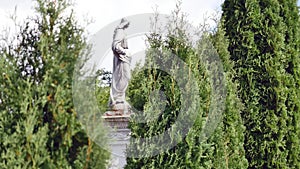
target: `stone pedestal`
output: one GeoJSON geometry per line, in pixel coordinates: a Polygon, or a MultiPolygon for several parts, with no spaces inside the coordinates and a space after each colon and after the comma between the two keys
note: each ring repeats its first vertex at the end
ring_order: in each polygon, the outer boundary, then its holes
{"type": "Polygon", "coordinates": [[[128,124],[130,116],[131,115],[114,115],[112,116],[101,116],[104,120],[105,125],[111,128],[111,130],[109,134],[111,141],[109,144],[111,149],[111,164],[109,168],[110,169],[123,169],[126,164],[126,153],[125,155],[126,148],[129,143],[130,135],[130,131],[128,128],[128,124]]]}

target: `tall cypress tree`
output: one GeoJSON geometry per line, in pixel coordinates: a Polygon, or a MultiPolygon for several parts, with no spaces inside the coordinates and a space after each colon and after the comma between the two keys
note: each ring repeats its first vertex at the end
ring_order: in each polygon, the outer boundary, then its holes
{"type": "Polygon", "coordinates": [[[13,41],[7,41],[0,49],[0,88],[0,168],[105,168],[107,163],[108,153],[100,148],[90,140],[77,119],[77,112],[75,112],[72,97],[72,78],[76,61],[79,57],[81,52],[86,50],[88,46],[85,39],[83,27],[79,26],[74,18],[72,13],[67,14],[66,10],[70,5],[69,1],[65,0],[57,1],[52,1],[37,0],[36,12],[37,16],[26,20],[25,24],[20,26],[20,31],[14,36],[13,41]]]}
{"type": "MultiPolygon", "coordinates": [[[[188,107],[195,107],[196,116],[194,125],[190,128],[186,136],[183,136],[180,142],[168,150],[154,156],[141,158],[127,158],[127,164],[126,168],[211,168],[247,168],[247,162],[243,148],[244,136],[244,128],[240,114],[242,108],[241,103],[236,94],[236,85],[232,81],[232,63],[229,59],[229,53],[227,50],[228,43],[224,35],[224,31],[220,28],[216,34],[212,35],[207,32],[201,32],[203,35],[197,47],[190,46],[190,38],[192,37],[187,36],[186,22],[181,15],[180,10],[176,9],[174,13],[174,20],[170,20],[169,26],[169,31],[166,38],[154,31],[148,38],[150,46],[146,58],[147,65],[152,64],[153,53],[150,50],[162,51],[159,56],[162,57],[162,62],[169,59],[169,55],[164,55],[164,51],[170,51],[186,63],[187,67],[175,68],[181,64],[174,65],[170,64],[171,71],[175,72],[179,69],[186,69],[194,75],[197,83],[184,79],[185,89],[199,94],[196,103],[194,97],[187,101],[188,107]],[[212,76],[219,80],[223,77],[226,82],[225,108],[224,111],[219,114],[217,109],[210,110],[210,107],[218,107],[220,103],[216,95],[212,91],[222,92],[221,88],[212,89],[212,80],[212,76]],[[202,125],[213,121],[208,120],[216,113],[220,118],[214,132],[202,125]],[[219,77],[212,75],[219,69],[217,61],[208,61],[209,59],[213,60],[216,58],[210,57],[218,53],[225,73],[219,77]],[[196,83],[199,91],[193,91],[196,83]],[[202,134],[207,131],[212,133],[208,133],[202,134]]],[[[133,73],[131,83],[128,92],[132,102],[133,106],[144,112],[145,117],[159,116],[157,118],[140,123],[133,118],[130,125],[133,138],[146,137],[152,137],[165,131],[173,125],[182,106],[179,101],[181,96],[178,86],[180,82],[175,81],[163,71],[152,69],[143,71],[137,70],[137,73],[133,73]],[[162,101],[148,98],[150,92],[156,89],[160,89],[166,94],[165,109],[160,115],[162,101]]],[[[127,150],[130,154],[132,150],[138,149],[143,152],[148,152],[160,146],[154,145],[135,147],[135,142],[131,139],[131,144],[127,150]]],[[[188,78],[191,74],[185,74],[188,78]]]]}
{"type": "Polygon", "coordinates": [[[285,1],[275,0],[245,0],[239,1],[229,0],[225,0],[223,7],[223,12],[224,26],[229,42],[229,49],[236,73],[235,78],[238,84],[239,95],[245,106],[242,115],[246,128],[245,149],[250,168],[299,168],[300,163],[299,156],[299,114],[299,58],[299,17],[296,5],[296,1],[290,0],[285,1]]]}
{"type": "Polygon", "coordinates": [[[234,73],[233,67],[233,63],[230,59],[230,55],[228,51],[228,40],[225,36],[225,33],[222,26],[223,22],[221,19],[217,31],[212,35],[211,40],[222,62],[223,68],[225,73],[227,94],[226,97],[225,110],[222,114],[223,116],[222,121],[219,126],[217,130],[221,130],[221,134],[219,136],[215,134],[213,136],[214,142],[216,142],[216,148],[215,153],[212,157],[214,163],[213,168],[227,168],[225,169],[238,168],[243,169],[248,167],[248,162],[245,155],[244,146],[244,137],[245,127],[242,120],[241,113],[243,106],[241,100],[237,96],[237,84],[233,81],[234,73]]]}

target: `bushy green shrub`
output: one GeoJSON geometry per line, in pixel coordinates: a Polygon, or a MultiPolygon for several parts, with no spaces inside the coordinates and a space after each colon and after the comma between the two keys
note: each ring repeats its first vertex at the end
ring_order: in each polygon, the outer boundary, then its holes
{"type": "Polygon", "coordinates": [[[36,12],[37,16],[27,20],[24,24],[20,26],[20,30],[12,41],[1,46],[0,55],[0,68],[1,72],[0,81],[1,88],[0,95],[0,168],[101,168],[105,168],[109,154],[91,141],[87,136],[77,119],[77,112],[75,112],[72,97],[72,80],[75,63],[82,51],[86,49],[88,45],[84,36],[84,31],[82,27],[77,24],[72,12],[68,13],[66,9],[70,6],[69,1],[50,1],[37,0],[36,12]]]}
{"type": "Polygon", "coordinates": [[[243,148],[244,136],[244,128],[240,114],[242,107],[241,103],[236,94],[236,86],[232,81],[233,76],[232,71],[233,64],[229,59],[229,54],[227,50],[227,43],[224,33],[221,29],[213,35],[204,31],[199,39],[199,43],[197,47],[190,45],[191,38],[188,34],[186,20],[178,8],[174,12],[166,29],[169,30],[166,37],[155,30],[148,36],[149,48],[146,55],[146,69],[139,69],[135,70],[129,88],[129,95],[132,105],[137,108],[140,112],[135,115],[130,124],[132,138],[129,146],[127,150],[127,154],[134,154],[141,151],[145,157],[127,157],[127,169],[137,168],[201,168],[205,169],[210,168],[247,168],[247,162],[243,148]],[[161,134],[171,128],[178,127],[175,123],[181,121],[184,127],[185,123],[195,122],[188,130],[186,135],[182,135],[183,133],[170,134],[168,142],[164,140],[159,140],[154,144],[140,144],[137,138],[150,138],[161,134]],[[156,151],[155,150],[170,146],[173,142],[177,143],[169,149],[154,155],[150,154],[156,151]],[[182,99],[185,92],[195,93],[196,95],[190,94],[184,102],[182,99]],[[168,73],[159,68],[159,65],[163,65],[170,69],[168,73]],[[185,62],[185,64],[176,63],[176,55],[181,60],[185,62]],[[206,123],[217,123],[215,129],[213,125],[203,125],[206,123]],[[221,60],[216,60],[212,56],[219,55],[221,60]],[[158,90],[165,94],[163,98],[159,92],[152,92],[158,90]],[[219,96],[224,96],[224,102],[220,101],[219,96]],[[181,80],[175,80],[174,76],[179,76],[181,80]],[[142,123],[139,118],[141,114],[144,119],[142,123]],[[217,72],[224,72],[220,75],[213,74],[217,72]],[[159,57],[158,62],[154,62],[156,57],[159,57]],[[222,86],[221,82],[225,82],[226,86],[222,86]],[[181,117],[195,119],[180,119],[181,117]],[[185,114],[182,116],[178,115],[181,113],[185,114]],[[187,105],[187,110],[183,105],[187,105]]]}

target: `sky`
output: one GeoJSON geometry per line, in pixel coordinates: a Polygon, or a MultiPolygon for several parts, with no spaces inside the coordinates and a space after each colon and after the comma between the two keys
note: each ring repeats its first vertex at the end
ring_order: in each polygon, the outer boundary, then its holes
{"type": "MultiPolygon", "coordinates": [[[[95,34],[104,27],[109,24],[117,20],[120,20],[120,18],[132,15],[144,13],[150,13],[154,12],[154,9],[157,8],[158,12],[164,14],[170,14],[175,8],[176,0],[74,0],[75,5],[74,9],[76,16],[81,23],[88,18],[88,20],[93,20],[92,24],[86,27],[86,31],[91,35],[95,34]]],[[[0,31],[1,31],[8,27],[12,27],[14,25],[12,20],[8,17],[16,11],[17,21],[21,22],[27,17],[33,15],[34,0],[0,0],[0,31]]],[[[212,15],[217,11],[221,11],[221,5],[224,0],[182,0],[182,11],[188,14],[188,19],[190,23],[196,26],[203,21],[203,18],[206,18],[212,15]]],[[[111,69],[112,65],[111,57],[105,55],[105,59],[100,61],[102,63],[97,63],[99,67],[103,67],[107,69],[111,69]]],[[[142,46],[136,45],[136,48],[142,48],[142,46]]],[[[136,44],[141,44],[143,43],[138,43],[135,38],[136,44]]],[[[106,55],[112,55],[111,52],[106,55]]],[[[298,0],[298,4],[300,4],[300,0],[298,0]]],[[[139,51],[134,51],[131,53],[138,52],[139,51]]]]}
{"type": "MultiPolygon", "coordinates": [[[[75,5],[74,9],[79,20],[86,18],[92,19],[94,22],[87,28],[90,33],[94,33],[109,23],[122,17],[136,14],[145,13],[149,13],[153,12],[156,7],[160,13],[169,14],[175,8],[176,0],[108,0],[74,0],[75,5]]],[[[14,13],[16,7],[16,12],[18,21],[22,20],[28,16],[32,15],[33,11],[34,1],[32,0],[0,0],[0,29],[3,29],[3,27],[12,26],[13,22],[9,18],[10,15],[14,13]]],[[[217,9],[221,10],[220,6],[224,0],[184,0],[182,4],[182,8],[184,12],[188,13],[189,20],[194,23],[199,23],[202,19],[204,15],[208,15],[217,9]]]]}
{"type": "MultiPolygon", "coordinates": [[[[153,8],[158,7],[159,12],[169,14],[171,10],[175,9],[176,0],[73,0],[75,3],[75,11],[79,19],[87,17],[92,18],[95,22],[88,27],[89,32],[94,33],[99,29],[109,23],[123,16],[125,16],[142,13],[153,12],[153,8]]],[[[0,31],[4,27],[12,25],[12,23],[8,17],[15,11],[15,7],[17,6],[17,13],[19,20],[21,20],[32,14],[33,10],[34,0],[0,0],[0,31]]],[[[190,21],[194,23],[199,23],[202,19],[205,14],[210,15],[208,14],[216,10],[220,10],[222,8],[220,6],[224,0],[182,0],[183,2],[182,7],[184,12],[188,12],[190,21]]],[[[300,0],[298,0],[298,4],[300,5],[300,0]]]]}
{"type": "MultiPolygon", "coordinates": [[[[156,8],[158,12],[162,14],[170,14],[172,10],[175,10],[177,0],[74,0],[74,9],[77,19],[83,23],[86,19],[94,21],[86,27],[86,31],[91,35],[95,34],[104,27],[112,22],[120,19],[120,18],[137,14],[148,13],[153,13],[156,8]]],[[[15,13],[17,17],[17,22],[21,22],[27,17],[33,15],[34,0],[0,0],[0,31],[14,26],[14,22],[8,17],[15,13]]],[[[183,0],[182,5],[182,12],[187,13],[189,22],[195,26],[202,22],[201,21],[214,13],[221,10],[221,5],[224,0],[183,0]]],[[[102,60],[94,61],[98,67],[104,68],[108,70],[112,68],[112,60],[110,56],[113,53],[109,52],[103,58],[102,60]]],[[[135,44],[134,47],[140,50],[131,51],[131,53],[136,53],[145,48],[144,39],[136,37],[129,40],[129,44],[135,44]]],[[[140,59],[133,60],[134,63],[138,62],[143,56],[135,57],[140,59]]],[[[132,69],[135,64],[133,64],[132,69]]]]}

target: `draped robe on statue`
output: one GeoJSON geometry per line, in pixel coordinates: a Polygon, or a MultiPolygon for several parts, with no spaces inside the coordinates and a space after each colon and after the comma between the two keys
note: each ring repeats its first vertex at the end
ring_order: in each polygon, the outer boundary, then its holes
{"type": "Polygon", "coordinates": [[[110,98],[109,105],[111,109],[116,110],[121,110],[128,109],[129,105],[125,100],[125,94],[130,78],[130,65],[131,59],[127,51],[128,47],[126,36],[124,29],[125,28],[120,26],[115,29],[112,45],[113,56],[114,54],[113,63],[113,68],[112,81],[110,93],[110,98]]]}

